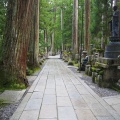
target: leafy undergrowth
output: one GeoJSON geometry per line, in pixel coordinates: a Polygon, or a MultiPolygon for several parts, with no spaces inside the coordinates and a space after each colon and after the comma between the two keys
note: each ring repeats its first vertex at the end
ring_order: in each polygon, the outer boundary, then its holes
{"type": "Polygon", "coordinates": [[[9,86],[0,86],[0,92],[2,92],[6,90],[21,90],[26,88],[25,84],[18,84],[14,83],[9,86]]]}
{"type": "Polygon", "coordinates": [[[73,65],[76,67],[78,67],[80,65],[77,63],[73,65]]]}
{"type": "Polygon", "coordinates": [[[26,75],[31,75],[37,71],[40,70],[40,67],[28,67],[26,71],[26,75]]]}
{"type": "MultiPolygon", "coordinates": [[[[20,79],[19,81],[17,77],[16,79],[16,76],[13,75],[13,77],[10,73],[6,74],[5,73],[1,68],[0,71],[0,92],[2,92],[6,90],[19,90],[26,89],[27,86],[25,86],[24,81],[22,83],[20,79]]],[[[30,75],[39,70],[40,70],[40,67],[35,67],[33,68],[29,68],[28,70],[28,74],[26,75],[30,75]]]]}
{"type": "Polygon", "coordinates": [[[119,86],[115,84],[113,84],[110,88],[118,92],[120,92],[120,86],[119,86]]]}
{"type": "Polygon", "coordinates": [[[26,87],[24,83],[25,82],[23,82],[19,79],[13,75],[13,76],[10,74],[4,74],[4,73],[3,71],[3,75],[0,76],[0,90],[1,92],[5,90],[14,90],[18,89],[16,90],[21,89],[25,89],[26,87]]]}

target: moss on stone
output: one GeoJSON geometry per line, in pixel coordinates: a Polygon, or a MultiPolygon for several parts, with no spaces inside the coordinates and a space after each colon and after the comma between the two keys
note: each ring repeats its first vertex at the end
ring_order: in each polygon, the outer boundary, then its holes
{"type": "Polygon", "coordinates": [[[68,65],[73,65],[73,63],[74,62],[70,61],[69,60],[68,65]]]}

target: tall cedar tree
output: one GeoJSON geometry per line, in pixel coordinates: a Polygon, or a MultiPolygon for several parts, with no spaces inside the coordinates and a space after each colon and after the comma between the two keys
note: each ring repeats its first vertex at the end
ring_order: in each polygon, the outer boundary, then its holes
{"type": "Polygon", "coordinates": [[[39,65],[38,59],[39,53],[39,0],[34,0],[35,5],[34,3],[32,7],[33,11],[32,18],[31,28],[30,39],[28,51],[28,66],[32,67],[35,68],[33,67],[38,67],[39,65]]]}
{"type": "Polygon", "coordinates": [[[73,16],[72,29],[72,35],[73,47],[73,51],[74,55],[77,54],[78,54],[78,0],[74,0],[73,3],[73,16]]]}
{"type": "MultiPolygon", "coordinates": [[[[4,81],[10,79],[9,80],[10,84],[12,82],[19,83],[24,83],[27,87],[28,83],[28,82],[26,78],[26,62],[28,45],[30,37],[31,24],[32,18],[31,20],[32,14],[32,5],[34,4],[34,0],[9,0],[8,2],[7,17],[6,28],[4,38],[2,57],[4,74],[4,81]]],[[[6,84],[9,84],[7,81],[6,82],[6,84]]]]}
{"type": "Polygon", "coordinates": [[[85,32],[84,36],[85,50],[89,51],[90,35],[89,34],[90,20],[90,0],[85,0],[85,21],[84,28],[85,26],[85,30],[84,34],[85,32]]]}

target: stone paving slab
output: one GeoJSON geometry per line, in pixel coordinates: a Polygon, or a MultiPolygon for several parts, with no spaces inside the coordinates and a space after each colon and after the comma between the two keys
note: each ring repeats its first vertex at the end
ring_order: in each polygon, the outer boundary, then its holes
{"type": "Polygon", "coordinates": [[[43,101],[43,105],[56,105],[56,96],[54,95],[44,95],[43,101]]]}
{"type": "Polygon", "coordinates": [[[38,76],[29,90],[28,93],[23,100],[20,105],[17,109],[13,116],[10,120],[62,120],[120,120],[120,104],[118,99],[120,98],[119,96],[113,97],[104,98],[100,98],[91,88],[78,77],[78,74],[76,74],[71,71],[67,67],[64,63],[64,62],[59,59],[53,59],[55,57],[51,57],[52,59],[48,59],[44,67],[38,76]]]}
{"type": "Polygon", "coordinates": [[[0,99],[2,99],[4,103],[12,103],[17,102],[21,99],[24,94],[26,90],[20,90],[22,91],[18,90],[20,91],[9,90],[5,90],[0,96],[0,99]]]}
{"type": "Polygon", "coordinates": [[[118,113],[120,116],[120,104],[115,104],[117,105],[112,105],[112,106],[118,113]]]}
{"type": "Polygon", "coordinates": [[[96,116],[108,117],[112,115],[107,111],[107,110],[103,108],[104,109],[91,109],[91,110],[94,114],[96,116]]]}
{"type": "Polygon", "coordinates": [[[111,106],[112,106],[113,109],[116,110],[119,115],[120,115],[120,95],[116,95],[118,96],[105,97],[103,97],[104,100],[111,106]]]}
{"type": "Polygon", "coordinates": [[[39,110],[41,106],[42,99],[30,99],[27,104],[24,110],[39,110]]]}
{"type": "Polygon", "coordinates": [[[79,99],[72,98],[71,100],[74,108],[75,110],[80,109],[90,109],[88,105],[86,103],[83,98],[79,98],[79,99]]]}
{"type": "Polygon", "coordinates": [[[46,119],[57,119],[57,109],[56,105],[42,105],[41,111],[39,117],[39,118],[46,119]]]}
{"type": "Polygon", "coordinates": [[[60,106],[72,106],[72,104],[69,97],[57,97],[57,105],[60,106]]]}
{"type": "Polygon", "coordinates": [[[37,120],[38,119],[39,111],[40,110],[33,110],[29,111],[23,111],[23,112],[19,120],[37,120]]]}
{"type": "Polygon", "coordinates": [[[43,97],[43,92],[33,92],[32,97],[31,95],[31,99],[42,99],[43,97]]]}
{"type": "Polygon", "coordinates": [[[28,92],[31,92],[31,94],[34,90],[40,78],[40,76],[38,76],[33,83],[28,92]]]}
{"type": "Polygon", "coordinates": [[[120,104],[120,95],[116,95],[118,96],[107,97],[103,98],[106,102],[110,105],[120,104]]]}
{"type": "Polygon", "coordinates": [[[74,107],[58,107],[58,114],[59,120],[77,120],[77,117],[73,108],[74,107]]]}
{"type": "Polygon", "coordinates": [[[56,94],[56,90],[51,88],[52,89],[45,89],[45,94],[48,95],[55,95],[56,94]]]}
{"type": "Polygon", "coordinates": [[[38,119],[41,120],[58,120],[56,119],[38,119]]]}
{"type": "Polygon", "coordinates": [[[23,111],[19,112],[15,112],[13,115],[10,119],[11,120],[19,120],[21,115],[23,111]]]}
{"type": "Polygon", "coordinates": [[[97,120],[115,120],[112,116],[110,117],[97,117],[97,120]]]}
{"type": "Polygon", "coordinates": [[[78,120],[97,120],[95,116],[94,115],[91,110],[87,109],[80,109],[76,110],[76,115],[77,113],[78,120]]]}
{"type": "Polygon", "coordinates": [[[34,90],[34,92],[44,92],[45,88],[45,86],[37,85],[34,90]]]}

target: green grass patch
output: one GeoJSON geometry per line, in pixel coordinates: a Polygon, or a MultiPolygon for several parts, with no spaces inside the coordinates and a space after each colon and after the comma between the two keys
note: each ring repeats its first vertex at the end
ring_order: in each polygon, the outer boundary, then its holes
{"type": "Polygon", "coordinates": [[[80,65],[77,63],[73,65],[76,67],[78,67],[80,65]]]}
{"type": "Polygon", "coordinates": [[[26,88],[25,84],[18,84],[14,83],[14,84],[10,86],[10,89],[13,89],[11,90],[16,89],[25,89],[26,88]]]}
{"type": "Polygon", "coordinates": [[[6,90],[19,90],[26,89],[26,88],[25,84],[20,83],[22,84],[14,83],[9,86],[0,86],[0,92],[4,92],[6,90]]]}

